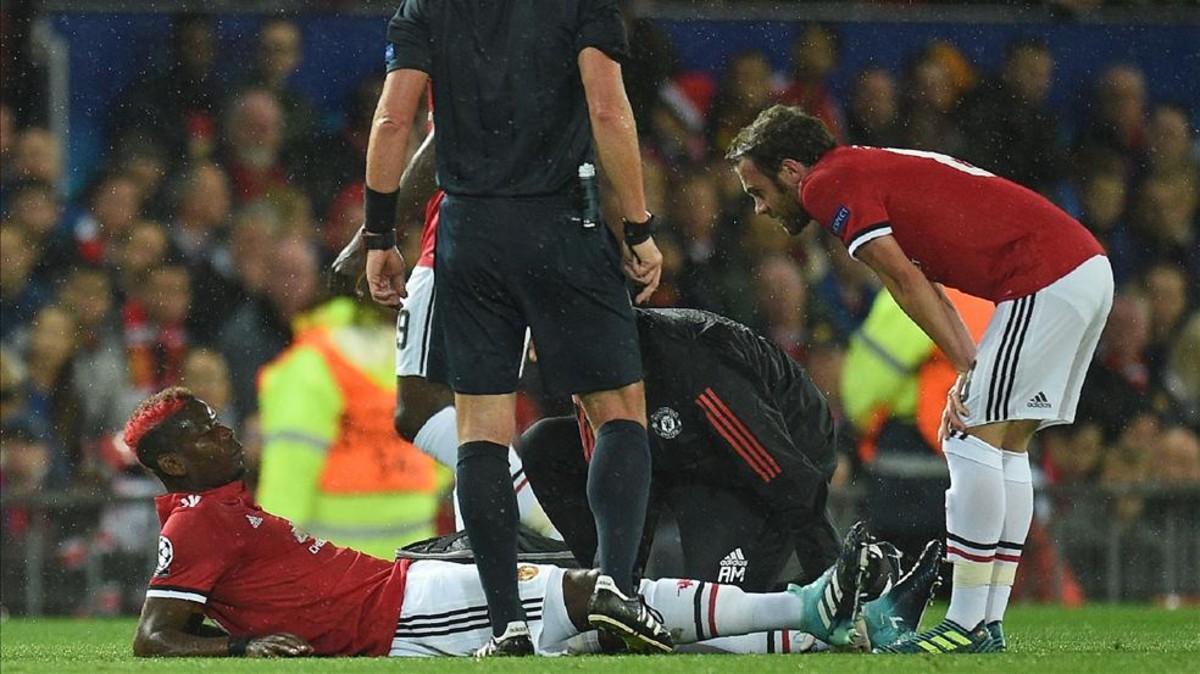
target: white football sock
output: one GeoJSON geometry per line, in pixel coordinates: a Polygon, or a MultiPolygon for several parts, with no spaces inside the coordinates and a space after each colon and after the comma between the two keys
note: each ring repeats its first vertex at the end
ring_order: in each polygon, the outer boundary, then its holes
{"type": "Polygon", "coordinates": [[[972,629],[983,620],[986,612],[997,544],[1004,524],[1005,496],[1002,451],[977,438],[956,432],[943,440],[943,450],[949,467],[951,486],[946,495],[947,559],[954,564],[953,583],[950,606],[946,617],[968,630],[972,629]]]}
{"type": "Polygon", "coordinates": [[[431,416],[422,426],[414,438],[413,443],[418,449],[444,466],[454,470],[457,463],[458,441],[456,422],[456,409],[452,405],[444,408],[431,416]]]}
{"type": "Polygon", "coordinates": [[[792,628],[798,625],[805,606],[799,596],[787,592],[769,593],[748,593],[735,586],[684,579],[642,580],[639,590],[649,605],[662,614],[662,622],[678,643],[688,643],[715,638],[724,635],[739,635],[792,628]]]}
{"type": "MultiPolygon", "coordinates": [[[[444,408],[430,417],[416,434],[413,443],[417,448],[452,471],[456,469],[458,448],[455,407],[451,405],[444,408]]],[[[561,536],[544,512],[525,476],[521,459],[510,445],[508,452],[509,473],[513,478],[513,486],[517,497],[520,521],[542,535],[561,540],[561,536]]],[[[459,512],[456,488],[454,498],[457,529],[462,530],[463,526],[459,512]]]]}
{"type": "Polygon", "coordinates": [[[1005,498],[1005,514],[990,585],[988,604],[985,619],[988,623],[1002,620],[1008,604],[1024,544],[1027,538],[1033,515],[1034,501],[1031,470],[1027,453],[1003,451],[1003,463],[1005,498]]]}
{"type": "Polygon", "coordinates": [[[760,632],[743,635],[720,637],[691,644],[684,644],[677,648],[677,652],[687,653],[691,652],[702,653],[716,651],[737,654],[762,654],[819,652],[828,650],[828,646],[807,633],[794,630],[777,630],[779,631],[760,632]]]}

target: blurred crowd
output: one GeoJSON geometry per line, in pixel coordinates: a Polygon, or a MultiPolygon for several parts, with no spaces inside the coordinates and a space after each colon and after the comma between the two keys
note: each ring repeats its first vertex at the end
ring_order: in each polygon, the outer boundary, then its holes
{"type": "MultiPolygon", "coordinates": [[[[845,355],[878,301],[878,281],[816,226],[794,239],[754,210],[721,157],[733,134],[770,103],[796,104],[824,120],[841,142],[914,148],[952,154],[1039,191],[1084,223],[1109,250],[1119,288],[1109,325],[1090,372],[1076,425],[1043,433],[1034,452],[1046,484],[1200,484],[1200,241],[1200,167],[1193,112],[1173,102],[1148,100],[1143,74],[1134,63],[1112,63],[1080,97],[1078,119],[1056,118],[1045,103],[1056,84],[1053,47],[1033,39],[1013,41],[998,72],[982,71],[951,42],[933,41],[900,71],[874,66],[857,73],[845,100],[834,95],[830,80],[841,50],[836,28],[814,24],[797,31],[788,70],[776,71],[758,50],[739,53],[718,73],[682,69],[669,39],[649,20],[628,19],[633,56],[624,69],[642,140],[648,207],[662,219],[663,282],[650,304],[708,309],[754,326],[807,367],[842,418],[843,463],[837,484],[848,485],[889,447],[874,441],[864,453],[869,428],[842,408],[845,355]]],[[[127,414],[143,396],[175,383],[190,386],[239,432],[253,460],[259,447],[256,378],[261,368],[289,346],[304,315],[329,297],[322,272],[361,221],[366,139],[383,72],[365,78],[344,104],[344,124],[335,129],[289,81],[306,53],[297,24],[283,17],[263,20],[254,59],[236,79],[220,79],[212,17],[181,14],[172,27],[170,65],[115,96],[108,110],[109,148],[102,168],[80,194],[64,198],[63,142],[11,99],[0,100],[0,481],[6,495],[72,488],[135,494],[153,491],[118,435],[127,414]]],[[[6,547],[29,526],[25,511],[14,506],[2,512],[6,547]]],[[[529,417],[560,409],[564,401],[543,399],[534,381],[525,395],[529,417]]],[[[102,537],[117,549],[129,518],[111,512],[102,537]]],[[[407,223],[406,258],[413,261],[421,223],[407,223]]],[[[1114,509],[1117,520],[1134,520],[1141,508],[1131,500],[1114,509]]]]}

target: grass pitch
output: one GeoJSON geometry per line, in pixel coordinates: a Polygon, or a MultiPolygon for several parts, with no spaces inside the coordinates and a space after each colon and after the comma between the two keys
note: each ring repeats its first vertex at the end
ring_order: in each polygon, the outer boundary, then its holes
{"type": "MultiPolygon", "coordinates": [[[[11,620],[0,625],[0,669],[4,674],[41,673],[157,672],[170,674],[188,672],[406,672],[447,674],[472,673],[568,674],[598,672],[636,672],[640,674],[704,674],[796,672],[894,674],[910,672],[1003,672],[1007,674],[1055,674],[1061,672],[1110,672],[1133,673],[1200,672],[1200,608],[1173,611],[1137,606],[1099,606],[1076,610],[1014,606],[1006,622],[1011,652],[999,655],[955,656],[873,656],[854,654],[719,656],[590,657],[476,662],[468,659],[405,659],[237,660],[215,659],[142,660],[129,655],[134,620],[11,620]]],[[[927,614],[926,625],[939,619],[944,607],[927,614]]]]}

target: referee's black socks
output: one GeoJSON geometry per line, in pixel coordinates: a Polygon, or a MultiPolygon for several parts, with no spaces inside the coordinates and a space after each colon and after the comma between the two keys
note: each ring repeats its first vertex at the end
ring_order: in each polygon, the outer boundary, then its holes
{"type": "Polygon", "coordinates": [[[458,503],[465,528],[470,539],[483,589],[486,597],[494,636],[501,635],[509,622],[526,620],[520,600],[516,578],[518,508],[510,474],[506,446],[486,441],[474,441],[459,445],[457,464],[458,503]]]}
{"type": "Polygon", "coordinates": [[[597,557],[601,572],[612,577],[619,589],[628,597],[635,593],[633,571],[641,542],[651,481],[651,460],[646,429],[632,420],[614,420],[601,425],[595,434],[595,446],[589,469],[587,489],[589,503],[595,518],[598,542],[597,557]]]}

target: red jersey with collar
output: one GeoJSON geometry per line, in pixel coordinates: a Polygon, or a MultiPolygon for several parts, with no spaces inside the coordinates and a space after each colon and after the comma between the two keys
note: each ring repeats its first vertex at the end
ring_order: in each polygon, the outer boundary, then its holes
{"type": "Polygon", "coordinates": [[[903,251],[930,280],[996,303],[1028,295],[1050,285],[1092,257],[1104,254],[1101,245],[1081,224],[1040,195],[1013,182],[946,155],[915,150],[851,146],[834,148],[819,160],[799,185],[801,203],[808,214],[845,243],[852,257],[866,242],[891,234],[903,251]]]}
{"type": "Polygon", "coordinates": [[[157,568],[147,590],[147,597],[178,599],[202,603],[204,613],[235,637],[249,637],[278,632],[291,632],[309,641],[317,655],[386,655],[390,648],[402,602],[408,564],[385,561],[311,537],[283,519],[260,509],[242,483],[238,481],[196,494],[172,493],[155,498],[161,527],[157,568]]]}

